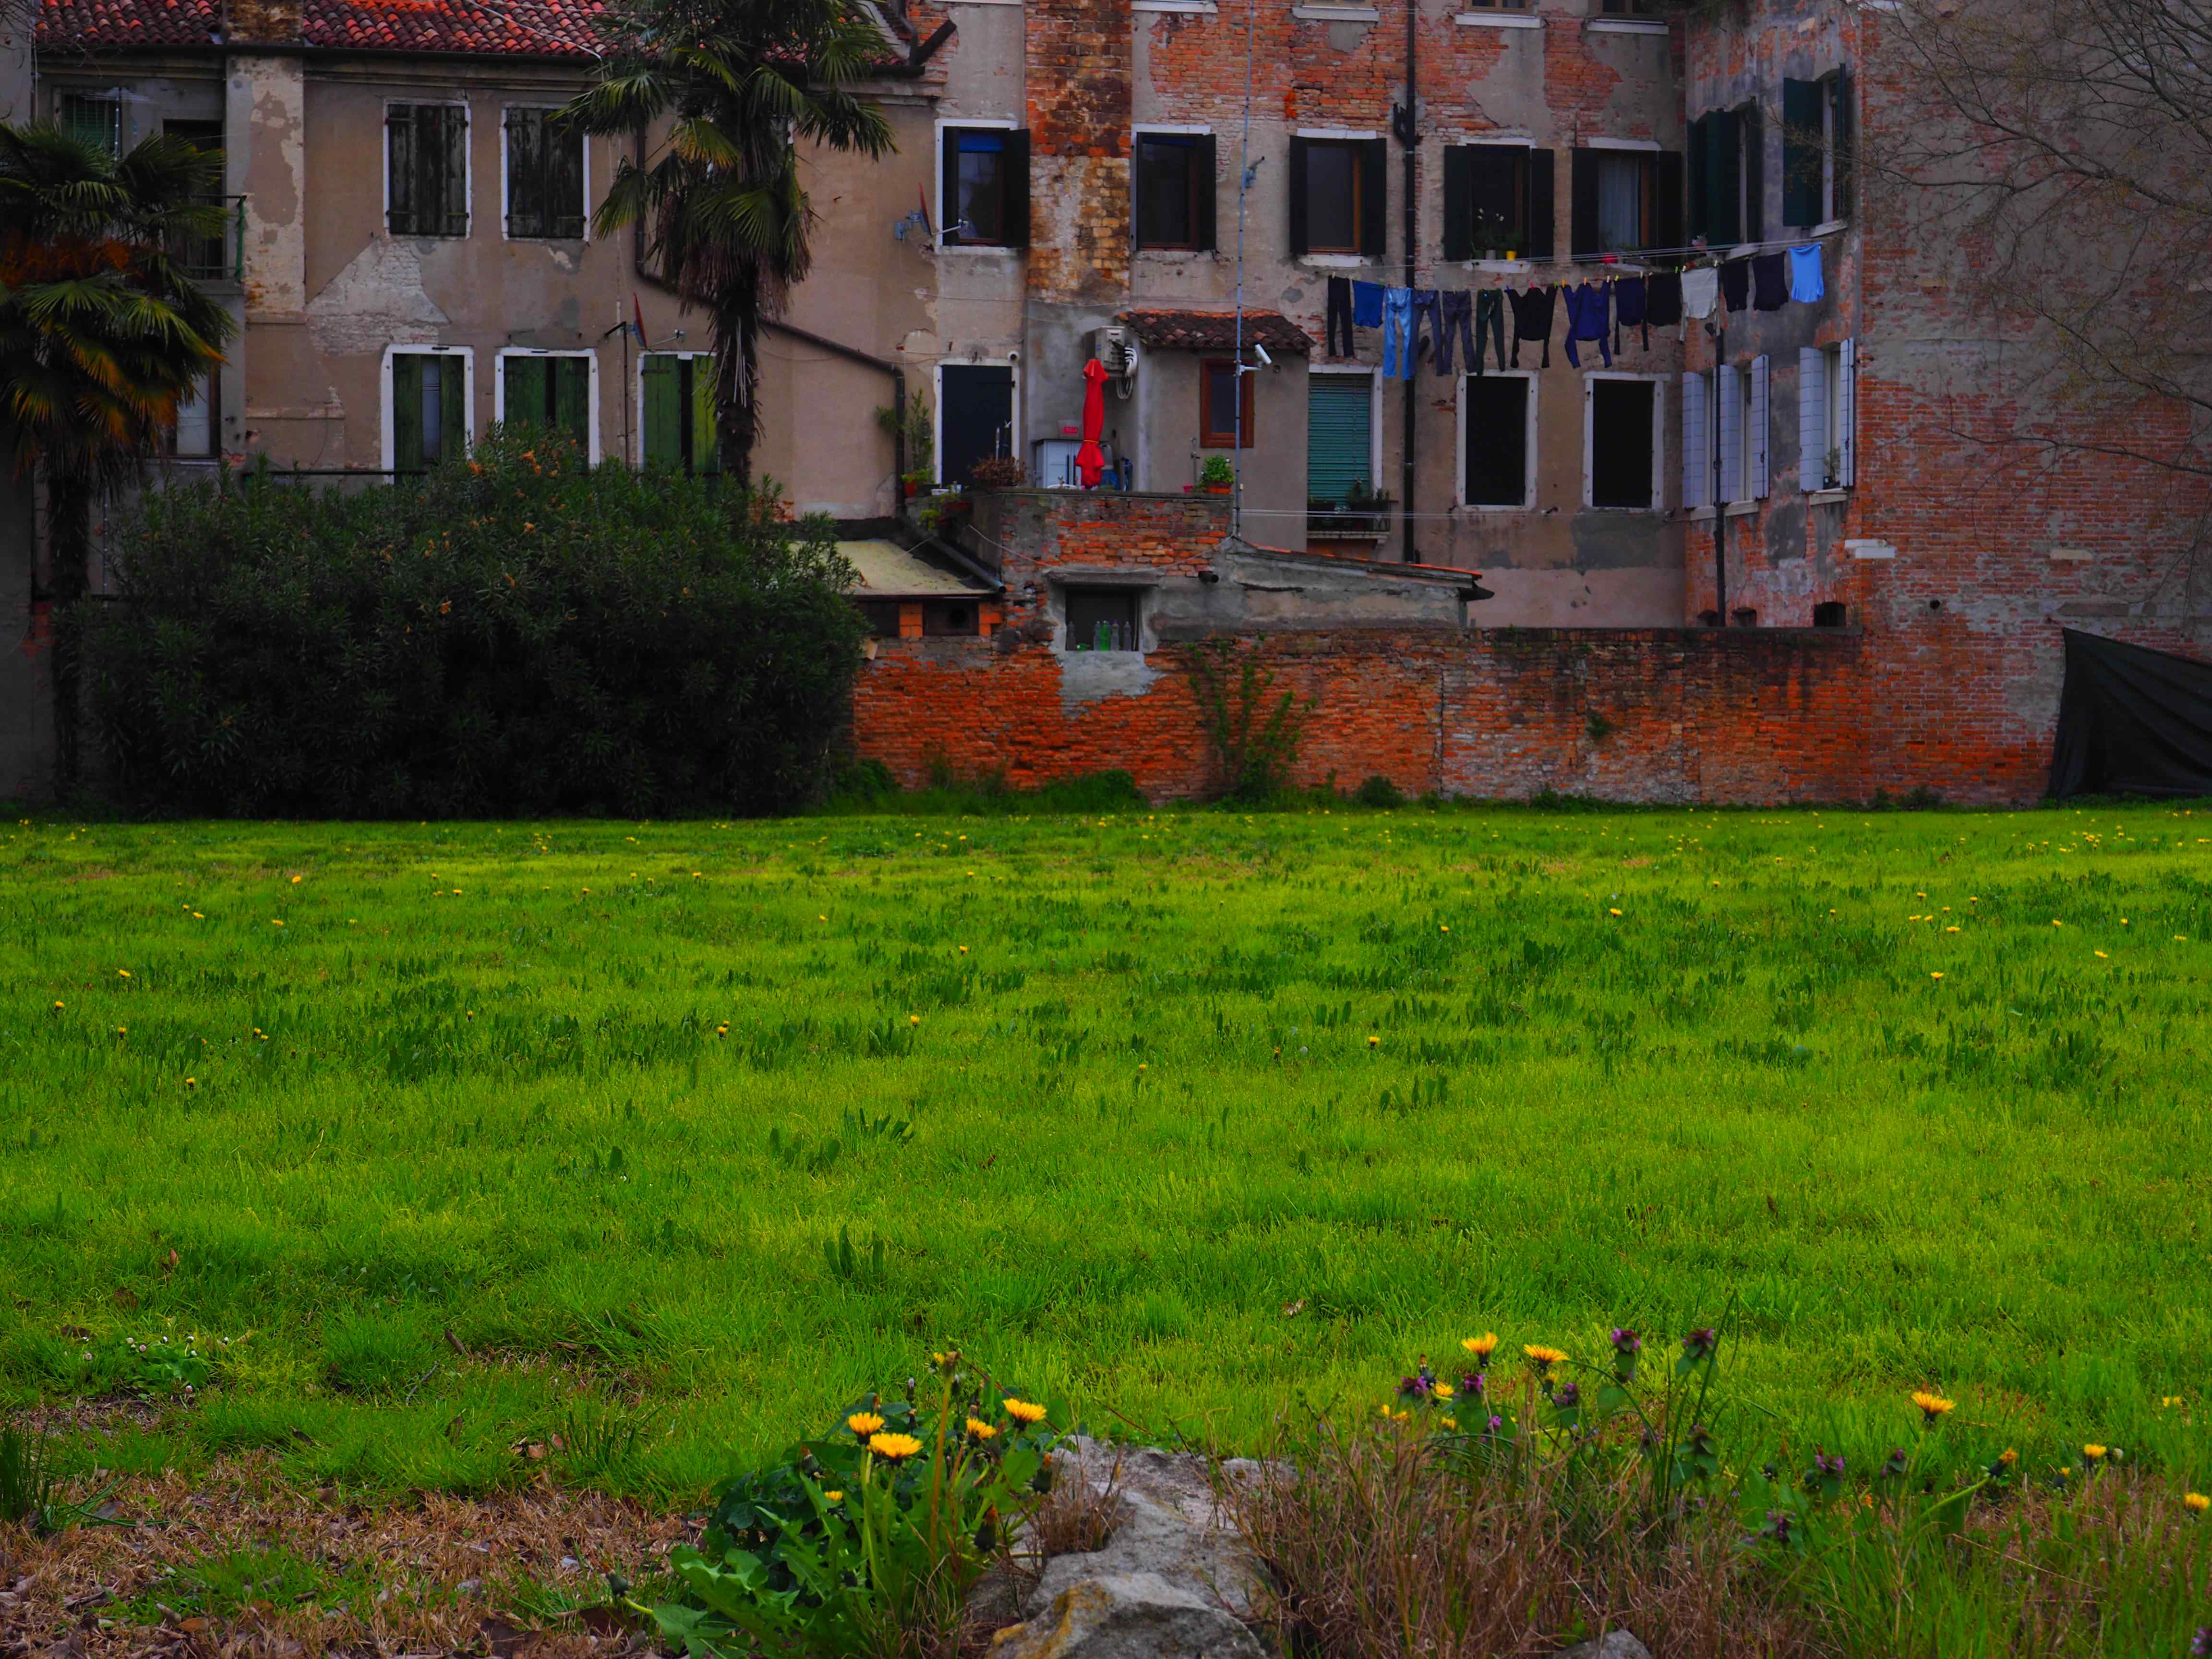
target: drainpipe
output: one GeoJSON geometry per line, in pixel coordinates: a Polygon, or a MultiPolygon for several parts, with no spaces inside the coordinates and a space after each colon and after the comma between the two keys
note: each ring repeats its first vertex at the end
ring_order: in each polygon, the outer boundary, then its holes
{"type": "Polygon", "coordinates": [[[1727,332],[1724,321],[1716,331],[1712,436],[1714,516],[1713,529],[1715,545],[1717,625],[1724,628],[1729,625],[1726,542],[1726,502],[1722,500],[1724,471],[1720,434],[1723,429],[1720,397],[1722,384],[1717,369],[1727,360],[1727,332]]]}
{"type": "MultiPolygon", "coordinates": [[[[1418,0],[1407,0],[1405,94],[1400,118],[1403,179],[1404,281],[1409,290],[1415,285],[1418,240],[1417,180],[1417,40],[1418,0]]],[[[1416,473],[1415,456],[1418,420],[1417,379],[1409,362],[1404,391],[1404,430],[1401,499],[1402,562],[1416,562],[1413,510],[1416,473]]]]}

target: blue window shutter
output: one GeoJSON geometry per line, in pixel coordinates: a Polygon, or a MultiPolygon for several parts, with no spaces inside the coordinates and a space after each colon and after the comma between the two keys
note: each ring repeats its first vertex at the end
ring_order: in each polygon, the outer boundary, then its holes
{"type": "Polygon", "coordinates": [[[1313,374],[1309,376],[1309,459],[1307,494],[1310,500],[1343,503],[1349,499],[1352,485],[1371,483],[1371,381],[1367,375],[1313,374]]]}

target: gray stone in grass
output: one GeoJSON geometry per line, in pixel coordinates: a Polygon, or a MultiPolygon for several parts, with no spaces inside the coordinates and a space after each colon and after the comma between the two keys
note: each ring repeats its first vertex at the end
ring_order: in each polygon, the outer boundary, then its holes
{"type": "MultiPolygon", "coordinates": [[[[1118,1516],[1103,1549],[1052,1558],[1023,1607],[1032,1619],[1079,1581],[1119,1575],[1152,1576],[1239,1620],[1253,1618],[1255,1598],[1263,1580],[1231,1517],[1224,1513],[1206,1464],[1201,1458],[1149,1449],[1124,1449],[1078,1437],[1054,1453],[1055,1479],[1081,1479],[1102,1492],[1111,1483],[1119,1496],[1118,1516]]],[[[1220,1466],[1224,1480],[1237,1485],[1255,1478],[1260,1467],[1248,1460],[1232,1460],[1220,1466]]]]}
{"type": "Polygon", "coordinates": [[[1652,1659],[1650,1650],[1632,1632],[1616,1628],[1600,1638],[1583,1643],[1556,1656],[1553,1659],[1652,1659]]]}
{"type": "MultiPolygon", "coordinates": [[[[1080,1577],[1060,1589],[1028,1622],[998,1632],[992,1639],[989,1659],[1267,1659],[1267,1650],[1243,1623],[1201,1595],[1147,1572],[1111,1572],[1080,1577]]],[[[1062,1557],[1063,1561],[1091,1558],[1062,1557]]]]}

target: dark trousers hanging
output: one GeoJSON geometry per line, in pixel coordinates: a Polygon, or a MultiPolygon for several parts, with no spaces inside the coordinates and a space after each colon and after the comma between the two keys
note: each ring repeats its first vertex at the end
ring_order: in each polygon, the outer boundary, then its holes
{"type": "Polygon", "coordinates": [[[1464,290],[1442,292],[1436,359],[1437,373],[1447,376],[1453,372],[1455,330],[1460,343],[1459,349],[1467,360],[1472,372],[1480,373],[1480,352],[1470,330],[1474,295],[1464,290]]]}
{"type": "Polygon", "coordinates": [[[1480,292],[1475,298],[1474,316],[1475,345],[1474,350],[1474,373],[1481,374],[1485,350],[1494,342],[1497,366],[1501,371],[1508,368],[1505,334],[1505,296],[1502,291],[1492,289],[1480,292]]]}
{"type": "Polygon", "coordinates": [[[1329,277],[1326,286],[1326,325],[1328,353],[1332,356],[1350,357],[1355,354],[1352,285],[1350,279],[1344,277],[1329,277]]]}
{"type": "Polygon", "coordinates": [[[1407,377],[1412,377],[1411,360],[1419,355],[1425,324],[1430,339],[1436,343],[1436,349],[1441,352],[1441,295],[1437,289],[1413,289],[1412,294],[1412,328],[1409,335],[1410,352],[1407,377]]]}

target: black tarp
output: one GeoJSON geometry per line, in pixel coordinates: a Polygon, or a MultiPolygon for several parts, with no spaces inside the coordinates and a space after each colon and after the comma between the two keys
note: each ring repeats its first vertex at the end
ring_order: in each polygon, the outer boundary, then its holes
{"type": "Polygon", "coordinates": [[[2048,792],[2054,799],[2084,794],[2169,797],[2212,796],[2212,664],[2069,629],[2064,632],[2065,677],[2048,792]]]}

